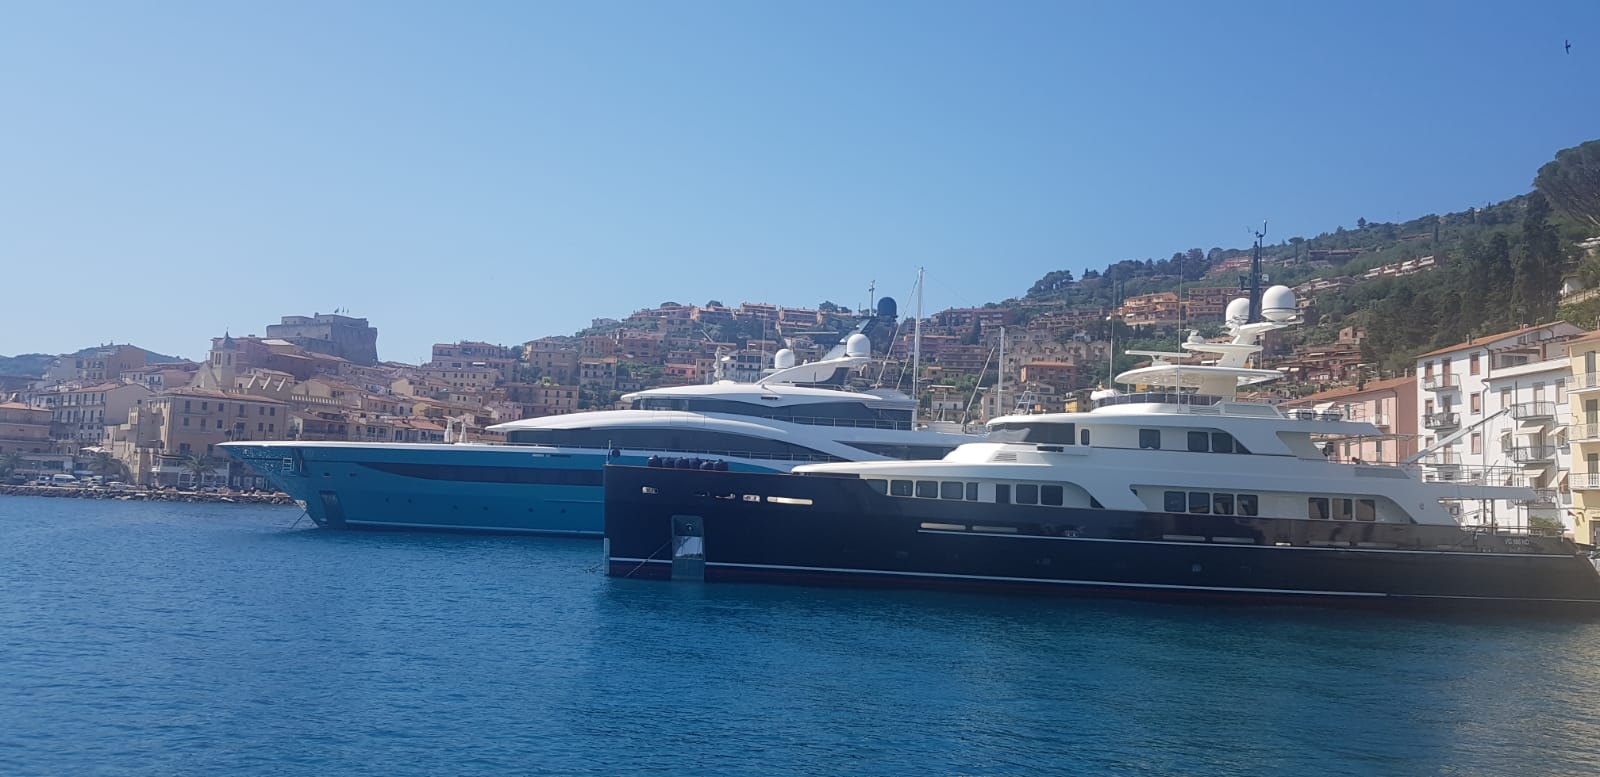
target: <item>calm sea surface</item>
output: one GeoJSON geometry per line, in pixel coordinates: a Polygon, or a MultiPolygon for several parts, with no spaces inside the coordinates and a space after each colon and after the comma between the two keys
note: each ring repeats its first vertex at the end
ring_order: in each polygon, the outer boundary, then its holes
{"type": "Polygon", "coordinates": [[[1309,774],[1600,775],[1600,625],[1505,621],[1421,620],[1294,608],[1249,609],[746,586],[697,586],[608,579],[598,573],[598,542],[391,534],[340,534],[311,529],[294,508],[144,504],[0,497],[0,775],[889,774],[1309,774]]]}

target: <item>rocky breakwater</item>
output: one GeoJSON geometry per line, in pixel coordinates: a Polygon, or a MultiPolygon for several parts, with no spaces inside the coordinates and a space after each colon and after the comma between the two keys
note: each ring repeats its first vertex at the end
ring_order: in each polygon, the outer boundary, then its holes
{"type": "Polygon", "coordinates": [[[30,496],[93,499],[112,499],[130,501],[152,501],[165,502],[294,505],[294,500],[286,494],[259,492],[210,492],[163,489],[113,489],[101,487],[29,485],[0,485],[0,495],[30,496]]]}

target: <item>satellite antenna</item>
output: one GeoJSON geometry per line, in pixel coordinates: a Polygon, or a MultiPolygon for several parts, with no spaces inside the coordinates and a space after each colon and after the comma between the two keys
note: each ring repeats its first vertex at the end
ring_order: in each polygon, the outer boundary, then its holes
{"type": "Polygon", "coordinates": [[[1262,279],[1261,264],[1261,257],[1263,242],[1267,229],[1267,221],[1265,218],[1259,231],[1252,229],[1248,230],[1255,236],[1249,282],[1249,294],[1250,306],[1248,323],[1255,323],[1261,321],[1262,315],[1261,297],[1262,293],[1261,286],[1262,279]]]}

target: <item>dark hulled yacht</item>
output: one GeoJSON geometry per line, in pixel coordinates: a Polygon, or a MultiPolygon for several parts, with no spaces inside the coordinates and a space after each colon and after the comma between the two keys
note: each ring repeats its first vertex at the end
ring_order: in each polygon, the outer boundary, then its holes
{"type": "Polygon", "coordinates": [[[1518,497],[1522,489],[1424,482],[1402,467],[1330,462],[1315,443],[1320,438],[1379,434],[1375,426],[1324,413],[1289,413],[1238,397],[1238,387],[1274,379],[1278,373],[1247,367],[1262,333],[1286,325],[1294,309],[1292,292],[1279,286],[1265,295],[1270,320],[1245,324],[1237,306],[1229,306],[1233,342],[1211,344],[1191,337],[1182,354],[1151,354],[1154,364],[1117,376],[1120,383],[1156,388],[1150,393],[1106,394],[1089,413],[1004,417],[991,422],[989,440],[965,444],[940,461],[838,463],[800,466],[791,474],[710,472],[615,466],[606,471],[605,524],[609,575],[642,578],[993,589],[1187,599],[1232,599],[1476,609],[1561,609],[1600,613],[1600,571],[1570,539],[1460,526],[1440,500],[1518,497]],[[1187,355],[1210,356],[1210,363],[1178,364],[1187,355]]]}

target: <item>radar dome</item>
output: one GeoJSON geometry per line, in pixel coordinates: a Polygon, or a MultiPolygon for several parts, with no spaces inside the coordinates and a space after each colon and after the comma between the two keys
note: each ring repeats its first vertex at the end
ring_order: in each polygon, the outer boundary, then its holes
{"type": "Polygon", "coordinates": [[[846,356],[851,357],[861,357],[870,356],[872,346],[869,338],[863,334],[857,333],[851,335],[847,338],[845,348],[846,356]]]}
{"type": "Polygon", "coordinates": [[[1262,314],[1264,318],[1277,322],[1289,321],[1298,313],[1297,299],[1293,291],[1288,286],[1276,285],[1263,292],[1262,301],[1262,314]]]}
{"type": "Polygon", "coordinates": [[[1248,299],[1244,298],[1237,298],[1228,303],[1225,314],[1225,322],[1235,324],[1242,324],[1248,322],[1250,303],[1248,299]]]}
{"type": "Polygon", "coordinates": [[[889,297],[883,297],[878,301],[876,310],[879,318],[888,319],[897,319],[897,304],[893,298],[889,297]]]}
{"type": "Polygon", "coordinates": [[[795,366],[795,353],[790,349],[785,348],[777,351],[774,357],[774,367],[777,369],[787,369],[795,366]]]}

